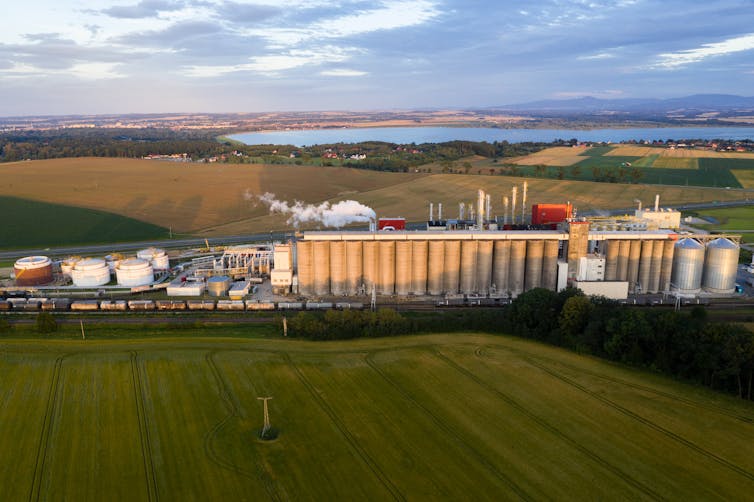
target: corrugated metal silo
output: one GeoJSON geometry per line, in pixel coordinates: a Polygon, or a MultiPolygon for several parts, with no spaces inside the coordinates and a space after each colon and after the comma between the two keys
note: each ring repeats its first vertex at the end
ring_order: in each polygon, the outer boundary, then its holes
{"type": "Polygon", "coordinates": [[[357,295],[362,285],[362,272],[363,268],[362,245],[362,241],[346,241],[346,295],[357,295]]]}
{"type": "Polygon", "coordinates": [[[490,292],[490,288],[492,277],[493,243],[492,241],[479,241],[477,253],[477,266],[476,289],[481,294],[487,294],[490,292]]]}
{"type": "Polygon", "coordinates": [[[664,249],[664,241],[655,241],[653,244],[652,259],[650,269],[650,280],[649,291],[653,293],[660,291],[660,285],[661,271],[664,249]]]}
{"type": "Polygon", "coordinates": [[[313,257],[314,281],[314,295],[327,295],[330,291],[330,278],[329,241],[314,241],[312,253],[313,257]]]}
{"type": "Polygon", "coordinates": [[[309,241],[303,241],[301,240],[296,242],[297,271],[298,275],[299,293],[308,296],[314,294],[314,279],[313,270],[312,243],[309,241]]]}
{"type": "Polygon", "coordinates": [[[553,291],[557,289],[558,258],[559,248],[559,241],[555,240],[546,240],[544,246],[544,254],[542,276],[542,287],[546,288],[553,291]]]}
{"type": "Polygon", "coordinates": [[[411,241],[397,241],[395,244],[395,293],[404,296],[409,294],[411,289],[411,275],[412,253],[412,245],[411,241]]]}
{"type": "Polygon", "coordinates": [[[618,259],[617,264],[617,280],[622,281],[627,281],[628,273],[628,269],[630,249],[630,241],[626,240],[620,240],[619,243],[618,259]]]}
{"type": "Polygon", "coordinates": [[[678,241],[675,245],[671,281],[672,289],[682,293],[698,293],[701,287],[705,253],[705,248],[702,244],[695,240],[690,238],[686,238],[678,241]]]}
{"type": "Polygon", "coordinates": [[[364,288],[366,294],[371,295],[373,287],[376,287],[378,280],[378,242],[374,241],[364,241],[362,250],[363,252],[363,269],[362,267],[364,288]]]}
{"type": "Polygon", "coordinates": [[[660,276],[660,291],[669,291],[670,287],[674,253],[675,246],[675,242],[671,240],[664,241],[663,249],[662,266],[660,276]]]}
{"type": "Polygon", "coordinates": [[[476,265],[478,242],[469,240],[461,242],[461,257],[460,280],[460,291],[465,294],[473,294],[476,290],[476,265]]]}
{"type": "Polygon", "coordinates": [[[633,292],[639,279],[639,274],[641,251],[641,241],[637,240],[632,240],[630,243],[628,264],[627,271],[627,280],[629,283],[629,291],[633,292]]]}
{"type": "Polygon", "coordinates": [[[605,263],[605,281],[613,281],[617,280],[618,257],[619,253],[619,241],[613,240],[606,241],[607,245],[605,256],[606,260],[605,263]]]}
{"type": "Polygon", "coordinates": [[[542,268],[544,253],[544,240],[527,240],[526,253],[525,288],[526,291],[536,288],[541,287],[542,275],[542,268]]]}
{"type": "Polygon", "coordinates": [[[439,295],[443,292],[445,253],[444,254],[445,246],[444,241],[437,241],[433,240],[428,242],[428,256],[427,285],[427,290],[430,295],[439,295]]]}
{"type": "Polygon", "coordinates": [[[650,288],[652,256],[653,250],[653,241],[649,240],[645,240],[641,242],[641,257],[639,265],[639,278],[638,282],[641,287],[641,292],[644,293],[648,292],[650,288]]]}
{"type": "Polygon", "coordinates": [[[412,244],[411,282],[411,292],[415,295],[425,295],[427,291],[427,278],[428,256],[428,241],[413,241],[412,244]]]}
{"type": "Polygon", "coordinates": [[[712,293],[725,294],[733,293],[735,290],[735,286],[740,248],[737,244],[726,238],[717,238],[707,244],[702,286],[706,290],[712,293]]]}
{"type": "Polygon", "coordinates": [[[377,293],[385,295],[392,295],[395,291],[395,241],[380,241],[378,244],[378,275],[379,279],[377,285],[377,293]]]}
{"type": "Polygon", "coordinates": [[[332,241],[329,246],[330,262],[330,288],[333,295],[344,295],[346,292],[346,265],[345,242],[341,241],[332,241]]]}
{"type": "Polygon", "coordinates": [[[443,290],[448,293],[454,294],[459,292],[459,284],[461,244],[460,241],[450,241],[445,241],[444,273],[443,286],[443,290]]]}
{"type": "Polygon", "coordinates": [[[509,282],[509,290],[514,296],[523,292],[524,288],[524,278],[526,251],[526,241],[522,240],[515,241],[511,241],[510,253],[509,282]]]}
{"type": "Polygon", "coordinates": [[[510,257],[511,241],[494,241],[493,277],[492,281],[498,294],[506,293],[509,289],[508,281],[509,275],[510,257]]]}

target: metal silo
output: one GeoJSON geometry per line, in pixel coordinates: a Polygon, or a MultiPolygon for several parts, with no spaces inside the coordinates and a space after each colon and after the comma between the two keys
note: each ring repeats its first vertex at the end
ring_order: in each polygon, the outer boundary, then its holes
{"type": "Polygon", "coordinates": [[[418,295],[425,295],[427,291],[428,251],[428,241],[412,241],[411,285],[411,293],[418,295]]]}
{"type": "Polygon", "coordinates": [[[297,267],[299,289],[299,293],[306,296],[313,295],[314,289],[313,261],[312,252],[312,243],[308,241],[297,241],[296,245],[297,267]]]}
{"type": "Polygon", "coordinates": [[[641,258],[639,264],[639,276],[638,283],[641,287],[641,292],[645,293],[649,292],[651,279],[651,270],[653,247],[653,241],[649,240],[645,240],[641,242],[641,258]]]}
{"type": "Polygon", "coordinates": [[[409,294],[411,289],[411,275],[412,253],[412,245],[411,241],[397,241],[395,244],[395,293],[399,295],[405,296],[409,294]]]}
{"type": "Polygon", "coordinates": [[[649,291],[653,293],[660,291],[660,283],[661,271],[664,249],[664,241],[655,241],[653,244],[652,259],[650,269],[650,276],[649,291]]]}
{"type": "Polygon", "coordinates": [[[674,250],[673,265],[671,279],[671,288],[681,293],[698,293],[701,287],[704,264],[705,252],[705,247],[697,241],[689,238],[679,240],[675,245],[674,250]]]}
{"type": "Polygon", "coordinates": [[[362,272],[363,268],[362,245],[362,241],[346,241],[346,295],[357,295],[362,285],[362,272]]]}
{"type": "Polygon", "coordinates": [[[460,279],[460,291],[465,294],[473,294],[476,290],[476,263],[478,243],[477,241],[466,240],[461,242],[461,256],[460,279]]]}
{"type": "Polygon", "coordinates": [[[445,241],[444,271],[443,290],[448,293],[454,294],[459,292],[459,282],[461,245],[460,241],[445,241]]]}
{"type": "Polygon", "coordinates": [[[509,276],[510,252],[511,246],[511,241],[504,241],[498,240],[494,242],[493,274],[492,281],[496,291],[498,294],[507,293],[509,290],[508,280],[509,276]]]}
{"type": "Polygon", "coordinates": [[[664,241],[662,262],[660,277],[660,291],[669,291],[670,289],[671,277],[675,245],[675,241],[669,240],[664,241]]]}
{"type": "Polygon", "coordinates": [[[546,240],[544,246],[544,254],[542,274],[542,287],[546,288],[553,291],[557,289],[558,258],[559,248],[559,240],[546,240]]]}
{"type": "Polygon", "coordinates": [[[605,269],[605,281],[613,281],[617,280],[618,257],[619,253],[619,241],[615,240],[605,241],[607,242],[605,269]]]}
{"type": "Polygon", "coordinates": [[[378,242],[374,241],[363,241],[363,282],[366,295],[367,294],[372,294],[372,288],[376,286],[378,279],[378,242]]]}
{"type": "Polygon", "coordinates": [[[427,290],[430,295],[440,295],[443,291],[444,267],[444,253],[445,245],[444,241],[437,241],[433,240],[428,242],[428,259],[427,282],[427,290]]]}
{"type": "Polygon", "coordinates": [[[330,291],[330,278],[329,241],[313,241],[313,256],[314,282],[313,290],[315,295],[327,295],[330,291]]]}
{"type": "Polygon", "coordinates": [[[515,296],[523,292],[524,288],[524,279],[526,248],[526,241],[522,240],[515,241],[511,241],[510,256],[509,279],[509,291],[515,296]]]}
{"type": "Polygon", "coordinates": [[[544,254],[544,240],[528,240],[526,248],[526,257],[525,261],[526,265],[525,274],[525,290],[527,291],[541,286],[542,274],[542,266],[544,254]]]}
{"type": "Polygon", "coordinates": [[[395,241],[380,241],[378,247],[378,274],[377,293],[385,295],[390,295],[394,294],[395,290],[395,241]]]}
{"type": "Polygon", "coordinates": [[[629,283],[629,291],[633,292],[638,281],[641,252],[641,241],[637,240],[632,240],[630,243],[628,264],[627,271],[627,280],[629,283]]]}
{"type": "Polygon", "coordinates": [[[726,238],[717,238],[707,244],[702,286],[707,291],[712,293],[727,294],[734,292],[737,272],[740,247],[732,241],[726,238]]]}
{"type": "Polygon", "coordinates": [[[493,243],[492,241],[479,241],[477,253],[477,266],[476,289],[481,294],[487,294],[490,292],[490,288],[492,277],[493,243]]]}
{"type": "Polygon", "coordinates": [[[345,242],[341,241],[332,241],[329,246],[330,264],[330,288],[333,295],[344,295],[346,292],[346,265],[345,242]]]}
{"type": "Polygon", "coordinates": [[[619,247],[617,265],[617,280],[622,281],[627,281],[630,250],[630,241],[626,240],[619,240],[619,247]]]}

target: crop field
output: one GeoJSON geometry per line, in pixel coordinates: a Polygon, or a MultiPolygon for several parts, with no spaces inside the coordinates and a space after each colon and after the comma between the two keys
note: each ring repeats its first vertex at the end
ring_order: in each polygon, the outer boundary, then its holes
{"type": "Polygon", "coordinates": [[[717,224],[703,225],[696,225],[702,228],[722,232],[727,232],[734,233],[744,231],[751,231],[742,233],[742,239],[746,242],[754,242],[754,207],[739,207],[737,208],[705,209],[697,211],[700,216],[708,216],[713,218],[719,222],[717,224]]]}
{"type": "Polygon", "coordinates": [[[521,158],[516,163],[520,165],[535,165],[539,164],[549,166],[569,166],[583,160],[582,154],[584,150],[583,148],[563,147],[552,147],[521,158]]]}
{"type": "Polygon", "coordinates": [[[0,346],[0,416],[4,437],[0,458],[0,499],[5,500],[295,500],[410,500],[595,499],[599,500],[700,499],[744,500],[754,491],[754,460],[749,447],[754,440],[754,406],[732,398],[568,352],[513,338],[470,334],[424,336],[328,343],[200,337],[96,341],[5,340],[0,346]],[[278,438],[267,443],[256,439],[263,420],[259,397],[271,396],[270,417],[278,438]]]}

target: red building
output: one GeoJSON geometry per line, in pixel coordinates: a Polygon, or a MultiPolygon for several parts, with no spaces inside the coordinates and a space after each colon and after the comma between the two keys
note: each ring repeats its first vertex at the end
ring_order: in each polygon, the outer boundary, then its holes
{"type": "Polygon", "coordinates": [[[405,230],[406,222],[405,218],[397,218],[378,218],[378,230],[382,231],[383,230],[389,231],[394,230],[405,230]]]}
{"type": "Polygon", "coordinates": [[[568,204],[536,204],[532,205],[532,217],[531,221],[534,225],[558,223],[562,222],[572,217],[572,206],[569,202],[568,204]]]}

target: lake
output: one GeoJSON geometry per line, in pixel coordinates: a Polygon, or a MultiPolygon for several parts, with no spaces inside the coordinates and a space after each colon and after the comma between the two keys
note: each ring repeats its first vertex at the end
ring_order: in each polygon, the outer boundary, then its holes
{"type": "Polygon", "coordinates": [[[228,136],[247,145],[270,144],[288,144],[300,147],[319,144],[348,143],[356,143],[368,141],[381,141],[399,144],[437,143],[455,140],[479,141],[538,142],[551,142],[557,139],[567,139],[575,138],[580,141],[603,142],[617,142],[633,140],[702,139],[724,139],[731,140],[754,139],[754,127],[686,127],[575,130],[567,129],[511,129],[459,127],[387,127],[385,128],[358,128],[278,131],[241,133],[228,136]]]}

